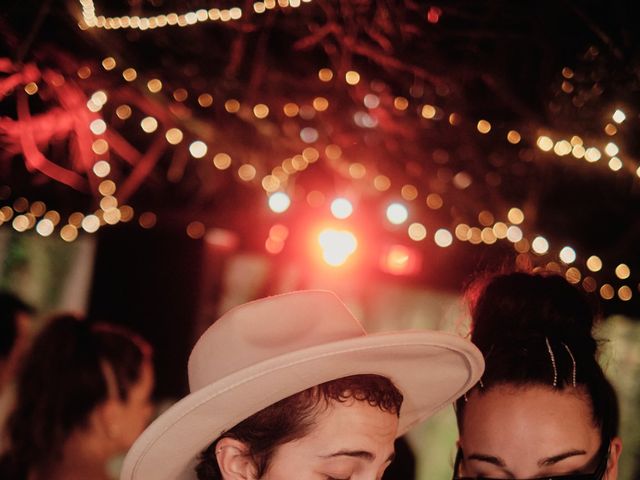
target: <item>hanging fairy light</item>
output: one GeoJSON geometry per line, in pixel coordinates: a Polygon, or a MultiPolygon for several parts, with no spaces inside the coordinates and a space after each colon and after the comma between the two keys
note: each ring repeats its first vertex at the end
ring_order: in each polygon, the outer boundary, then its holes
{"type": "Polygon", "coordinates": [[[395,225],[399,225],[405,222],[408,218],[408,210],[403,204],[395,202],[391,204],[387,207],[386,214],[387,218],[389,222],[395,225]]]}
{"type": "Polygon", "coordinates": [[[330,209],[334,217],[340,219],[345,219],[349,217],[353,212],[353,206],[350,201],[345,198],[336,198],[331,204],[330,209]]]}
{"type": "Polygon", "coordinates": [[[612,116],[612,118],[616,123],[620,124],[624,122],[626,118],[625,114],[622,110],[618,109],[617,109],[612,116]]]}
{"type": "Polygon", "coordinates": [[[451,245],[453,241],[453,237],[450,231],[446,229],[442,228],[438,229],[434,235],[434,240],[436,244],[440,247],[445,248],[451,245]]]}
{"type": "MultiPolygon", "coordinates": [[[[91,28],[114,29],[133,29],[146,30],[173,26],[184,27],[206,22],[226,22],[240,20],[244,15],[243,9],[238,6],[225,9],[214,8],[208,9],[200,9],[179,14],[172,12],[147,17],[133,16],[106,17],[102,15],[97,15],[94,0],[79,0],[82,7],[82,20],[79,25],[83,29],[91,28]]],[[[312,0],[290,0],[284,1],[266,0],[253,3],[253,11],[257,14],[261,14],[278,6],[283,7],[298,8],[303,3],[308,3],[312,0]]]]}
{"type": "Polygon", "coordinates": [[[282,192],[276,192],[269,196],[268,203],[269,207],[273,212],[278,213],[283,213],[290,207],[291,201],[289,197],[286,193],[282,192]]]}

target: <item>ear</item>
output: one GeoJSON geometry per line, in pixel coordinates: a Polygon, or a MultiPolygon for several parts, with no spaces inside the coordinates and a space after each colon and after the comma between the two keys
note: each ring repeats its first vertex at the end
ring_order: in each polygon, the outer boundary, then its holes
{"type": "Polygon", "coordinates": [[[238,440],[229,437],[225,437],[217,442],[215,452],[218,465],[222,474],[223,480],[256,480],[256,469],[254,463],[249,454],[248,446],[244,443],[238,440]]]}
{"type": "Polygon", "coordinates": [[[121,428],[122,428],[121,421],[122,405],[116,399],[108,399],[97,407],[92,414],[94,427],[104,434],[108,439],[115,440],[120,436],[121,428]]]}
{"type": "Polygon", "coordinates": [[[609,457],[606,474],[604,478],[607,480],[616,480],[618,476],[618,464],[619,460],[622,450],[622,441],[620,437],[616,437],[611,440],[610,447],[609,457]]]}

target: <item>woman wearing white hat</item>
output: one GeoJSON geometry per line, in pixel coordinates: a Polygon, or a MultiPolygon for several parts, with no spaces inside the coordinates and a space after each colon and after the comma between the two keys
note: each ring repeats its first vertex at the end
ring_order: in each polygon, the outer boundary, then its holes
{"type": "Polygon", "coordinates": [[[483,371],[483,361],[479,352],[470,342],[442,332],[414,331],[368,335],[342,302],[333,293],[321,291],[303,291],[271,297],[242,305],[226,313],[205,332],[195,346],[189,360],[190,394],[172,407],[151,424],[128,453],[121,476],[121,480],[185,480],[189,479],[264,480],[371,480],[379,478],[393,456],[394,439],[461,395],[476,383],[483,371]]]}

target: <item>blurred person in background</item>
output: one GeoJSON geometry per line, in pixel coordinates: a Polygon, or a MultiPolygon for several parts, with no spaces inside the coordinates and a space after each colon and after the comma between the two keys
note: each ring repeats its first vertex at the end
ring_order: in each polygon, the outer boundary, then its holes
{"type": "Polygon", "coordinates": [[[16,405],[7,422],[8,448],[0,460],[0,477],[4,480],[108,480],[107,464],[113,457],[126,451],[145,427],[152,412],[150,400],[154,379],[150,347],[147,342],[126,329],[106,324],[92,324],[71,316],[59,316],[51,320],[35,340],[29,353],[25,358],[17,380],[16,405]]]}
{"type": "Polygon", "coordinates": [[[33,330],[32,325],[32,317],[34,310],[13,293],[2,291],[0,295],[0,452],[4,450],[5,425],[6,419],[14,404],[15,388],[15,378],[22,359],[30,344],[33,330]]]}
{"type": "Polygon", "coordinates": [[[618,462],[622,447],[618,431],[619,412],[616,394],[597,360],[598,344],[591,333],[596,318],[585,296],[562,277],[544,274],[510,273],[479,281],[469,290],[472,316],[472,340],[485,355],[486,369],[479,383],[466,395],[457,401],[457,416],[459,431],[458,451],[454,473],[454,479],[480,479],[615,480],[618,475],[618,462]]]}

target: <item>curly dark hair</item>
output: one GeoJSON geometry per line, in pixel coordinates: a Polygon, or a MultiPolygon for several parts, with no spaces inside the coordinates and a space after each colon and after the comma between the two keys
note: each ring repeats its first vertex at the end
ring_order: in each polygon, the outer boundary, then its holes
{"type": "Polygon", "coordinates": [[[249,453],[255,465],[258,479],[264,474],[277,447],[305,436],[311,429],[318,414],[328,407],[331,401],[345,402],[351,399],[367,403],[383,411],[398,415],[403,401],[403,396],[391,381],[383,376],[369,374],[349,376],[323,383],[286,398],[264,409],[241,422],[223,434],[210,444],[200,455],[200,462],[196,468],[198,480],[219,480],[223,478],[217,462],[215,452],[217,443],[223,438],[233,438],[247,444],[249,453]]]}
{"type": "Polygon", "coordinates": [[[148,343],[125,328],[100,323],[92,324],[67,314],[52,319],[35,340],[18,376],[15,408],[8,420],[8,434],[9,448],[0,461],[0,477],[10,479],[26,478],[28,471],[44,471],[61,458],[63,445],[72,432],[86,425],[92,411],[108,398],[109,391],[104,372],[105,363],[112,370],[119,399],[126,400],[129,390],[140,378],[144,361],[150,357],[151,351],[148,343]]]}

